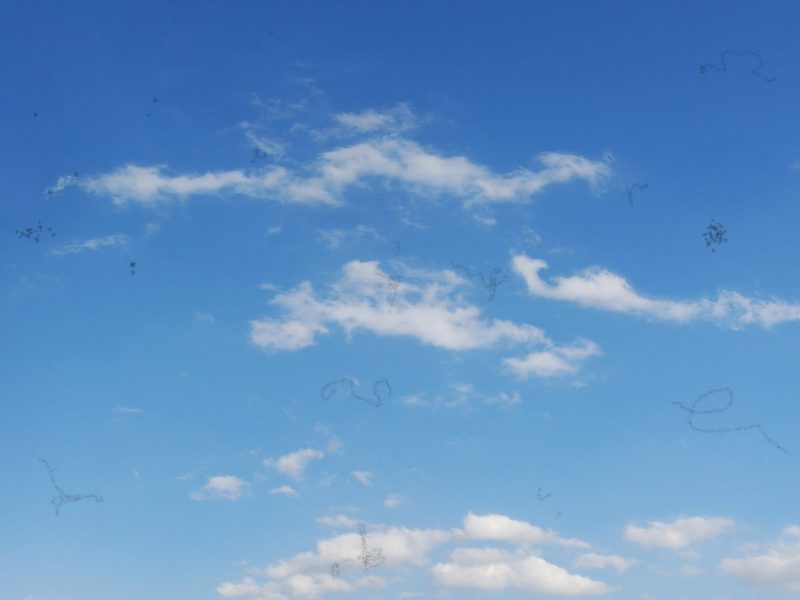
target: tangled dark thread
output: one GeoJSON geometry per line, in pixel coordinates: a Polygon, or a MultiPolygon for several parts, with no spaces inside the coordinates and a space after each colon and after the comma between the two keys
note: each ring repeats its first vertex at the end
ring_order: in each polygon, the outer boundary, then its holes
{"type": "Polygon", "coordinates": [[[137,263],[134,261],[129,261],[129,267],[130,273],[131,275],[135,275],[136,271],[136,267],[137,263]]]}
{"type": "Polygon", "coordinates": [[[356,392],[356,385],[355,381],[349,378],[344,378],[332,381],[324,385],[321,389],[320,394],[323,400],[328,400],[339,392],[344,387],[349,387],[350,397],[355,400],[363,401],[376,407],[380,407],[385,399],[392,396],[392,389],[388,379],[384,377],[373,382],[373,392],[374,400],[362,396],[356,392]]]}
{"type": "Polygon", "coordinates": [[[705,241],[706,247],[711,247],[711,251],[715,252],[716,248],[712,247],[713,246],[719,245],[727,242],[727,230],[722,224],[712,219],[712,222],[707,227],[707,231],[702,235],[705,241]]]}
{"type": "Polygon", "coordinates": [[[37,221],[36,225],[32,227],[26,227],[21,230],[17,228],[16,233],[19,239],[31,239],[38,243],[43,235],[49,235],[49,237],[55,237],[55,231],[49,226],[45,227],[41,221],[37,221]]]}
{"type": "Polygon", "coordinates": [[[103,497],[95,494],[85,494],[81,495],[75,494],[68,494],[60,487],[56,481],[53,469],[44,458],[37,459],[45,466],[49,474],[51,482],[59,495],[52,497],[50,502],[54,506],[55,512],[55,516],[58,517],[60,512],[61,506],[67,503],[78,502],[87,499],[94,499],[96,503],[101,503],[104,501],[103,497]]]}
{"type": "Polygon", "coordinates": [[[546,494],[543,488],[539,487],[537,493],[537,498],[541,501],[543,501],[552,496],[552,492],[547,492],[546,494]]]}
{"type": "Polygon", "coordinates": [[[780,451],[786,454],[790,454],[790,451],[780,445],[771,438],[762,427],[761,423],[756,423],[731,427],[698,427],[694,422],[695,415],[704,415],[717,414],[725,412],[731,408],[734,402],[734,395],[732,389],[725,387],[710,390],[699,396],[688,406],[679,401],[671,402],[687,412],[687,423],[692,430],[704,433],[728,433],[736,431],[746,431],[755,430],[759,431],[766,441],[780,451]],[[697,409],[698,404],[710,397],[719,393],[723,393],[727,394],[728,398],[727,402],[722,406],[706,409],[697,409]]]}
{"type": "Polygon", "coordinates": [[[369,549],[366,537],[366,527],[363,523],[358,525],[358,529],[361,542],[361,552],[357,558],[352,558],[346,559],[332,563],[330,568],[332,577],[337,577],[340,573],[340,568],[342,564],[353,563],[361,563],[366,573],[371,568],[383,565],[385,561],[381,548],[369,549]]]}
{"type": "Polygon", "coordinates": [[[391,312],[393,307],[396,305],[401,280],[397,276],[381,273],[381,275],[386,281],[386,285],[390,292],[388,301],[389,307],[389,312],[391,312]]]}
{"type": "Polygon", "coordinates": [[[758,54],[749,50],[745,51],[733,50],[728,49],[721,53],[720,64],[708,63],[704,64],[699,67],[700,73],[704,74],[709,71],[720,72],[724,72],[728,70],[728,58],[731,57],[753,59],[756,64],[750,69],[750,73],[755,76],[760,78],[769,83],[775,81],[776,77],[769,77],[763,74],[761,70],[765,65],[764,59],[758,54]]]}
{"type": "Polygon", "coordinates": [[[455,262],[451,258],[451,263],[454,268],[462,271],[470,279],[479,278],[483,287],[487,290],[488,296],[488,301],[491,302],[495,297],[497,292],[497,288],[508,279],[508,272],[498,267],[493,267],[489,272],[488,276],[485,276],[483,272],[477,272],[473,271],[468,267],[455,262]]]}
{"type": "Polygon", "coordinates": [[[641,191],[646,189],[649,187],[649,183],[645,182],[634,182],[634,183],[624,188],[626,196],[631,206],[633,206],[634,202],[634,193],[637,191],[641,191]]]}

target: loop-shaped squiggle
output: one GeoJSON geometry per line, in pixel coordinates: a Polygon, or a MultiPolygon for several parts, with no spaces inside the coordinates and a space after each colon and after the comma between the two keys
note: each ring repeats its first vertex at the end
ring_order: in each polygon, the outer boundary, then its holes
{"type": "Polygon", "coordinates": [[[687,423],[692,430],[704,433],[728,433],[736,431],[746,431],[755,430],[759,431],[766,441],[780,451],[786,454],[792,454],[788,450],[773,440],[766,432],[760,422],[751,424],[728,427],[700,427],[695,424],[694,419],[695,415],[704,415],[719,414],[727,411],[734,405],[734,393],[728,386],[710,390],[699,396],[688,406],[678,400],[672,402],[687,413],[687,423]],[[715,395],[721,393],[727,394],[727,399],[723,405],[699,410],[698,405],[715,395]]]}

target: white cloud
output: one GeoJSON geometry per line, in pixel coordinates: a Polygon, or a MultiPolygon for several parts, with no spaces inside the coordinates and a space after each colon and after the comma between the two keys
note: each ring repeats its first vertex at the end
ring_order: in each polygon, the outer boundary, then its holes
{"type": "MultiPolygon", "coordinates": [[[[458,200],[466,207],[481,204],[527,201],[550,186],[581,179],[593,186],[612,174],[607,160],[593,160],[574,154],[551,152],[540,153],[537,158],[542,167],[537,170],[520,167],[506,173],[498,173],[463,156],[442,154],[398,134],[415,126],[417,120],[406,105],[399,105],[389,111],[368,110],[358,113],[340,113],[333,116],[337,126],[332,130],[316,132],[317,138],[323,140],[339,135],[362,136],[360,140],[326,150],[294,171],[272,164],[247,170],[239,169],[173,174],[163,165],[126,165],[108,173],[82,178],[62,177],[52,190],[55,194],[69,186],[78,186],[89,193],[109,197],[117,204],[134,203],[150,206],[184,200],[192,196],[234,194],[289,203],[338,205],[349,188],[362,188],[378,182],[382,187],[397,187],[409,193],[424,197],[446,197],[458,200]]],[[[276,160],[281,159],[286,148],[278,139],[258,136],[250,123],[241,123],[241,127],[249,141],[262,152],[276,160]]]]}
{"type": "Polygon", "coordinates": [[[543,351],[533,352],[522,358],[507,358],[502,362],[510,371],[519,377],[524,378],[532,376],[543,377],[552,377],[568,375],[577,372],[582,361],[591,357],[601,355],[600,347],[592,341],[582,340],[577,344],[569,346],[555,346],[543,351]]]}
{"type": "Polygon", "coordinates": [[[367,471],[360,471],[356,470],[351,472],[351,475],[358,481],[362,484],[366,486],[370,486],[371,484],[372,473],[367,471]]]}
{"type": "Polygon", "coordinates": [[[331,527],[353,529],[359,525],[359,521],[345,515],[340,514],[335,516],[323,516],[316,519],[317,523],[331,527]]]}
{"type": "Polygon", "coordinates": [[[388,495],[384,500],[383,505],[386,508],[394,508],[402,504],[404,499],[402,495],[395,493],[388,495]]]}
{"type": "Polygon", "coordinates": [[[727,558],[721,561],[720,566],[722,571],[733,576],[741,583],[748,586],[796,593],[800,593],[800,541],[789,541],[779,540],[770,545],[764,553],[738,558],[727,558]]]}
{"type": "Polygon", "coordinates": [[[715,322],[735,330],[753,324],[768,328],[783,322],[800,321],[800,303],[791,303],[777,299],[765,300],[749,298],[737,292],[724,290],[719,292],[716,299],[703,298],[692,301],[681,301],[654,299],[641,295],[621,276],[604,269],[590,268],[572,276],[558,276],[553,279],[553,285],[540,278],[540,271],[548,267],[546,261],[518,254],[513,260],[513,268],[525,281],[530,295],[576,303],[584,307],[677,322],[687,322],[700,319],[715,322]]]}
{"type": "Polygon", "coordinates": [[[206,484],[199,490],[190,493],[190,499],[197,501],[216,499],[237,500],[248,491],[249,484],[238,477],[229,475],[223,476],[213,476],[208,479],[206,484]]]}
{"type": "Polygon", "coordinates": [[[281,473],[290,477],[296,480],[302,479],[305,470],[311,461],[315,459],[320,459],[324,457],[324,453],[320,451],[309,448],[305,448],[282,456],[276,459],[270,458],[264,459],[264,464],[277,470],[281,473]]]}
{"type": "Polygon", "coordinates": [[[735,524],[732,520],[722,517],[683,517],[670,522],[648,521],[646,526],[627,525],[623,536],[629,541],[645,546],[655,546],[674,550],[688,547],[696,542],[711,539],[732,529],[735,524]]]}
{"type": "MultiPolygon", "coordinates": [[[[352,532],[318,540],[314,551],[302,552],[287,559],[274,562],[261,569],[250,569],[250,575],[237,583],[223,583],[216,590],[225,597],[244,596],[253,600],[277,598],[276,593],[293,600],[321,597],[332,592],[352,593],[362,588],[377,588],[392,582],[402,582],[417,569],[420,575],[432,574],[434,582],[444,588],[469,587],[484,590],[520,589],[526,591],[559,595],[601,594],[610,591],[604,583],[570,573],[532,553],[528,546],[540,543],[582,547],[585,543],[574,540],[566,540],[554,532],[546,532],[530,524],[500,515],[476,516],[469,513],[464,519],[465,528],[452,530],[373,526],[363,534],[352,532]],[[490,539],[517,546],[513,552],[504,549],[460,547],[451,552],[449,560],[440,560],[431,568],[432,553],[447,545],[483,539],[490,539]],[[373,553],[379,553],[384,560],[368,573],[358,564],[364,545],[373,553]],[[339,563],[340,571],[337,577],[332,577],[332,563],[339,563]]],[[[345,515],[333,517],[319,517],[316,522],[334,527],[354,527],[359,524],[345,515]]],[[[398,590],[399,597],[414,597],[403,590],[398,590]]]]}
{"type": "Polygon", "coordinates": [[[615,555],[606,555],[594,553],[586,553],[577,557],[574,563],[575,568],[580,569],[604,569],[610,567],[619,572],[624,572],[638,563],[633,559],[628,559],[615,555]]]}
{"type": "Polygon", "coordinates": [[[199,320],[211,324],[215,324],[215,317],[209,313],[201,312],[195,312],[195,317],[199,320]]]}
{"type": "Polygon", "coordinates": [[[268,493],[271,495],[281,494],[290,497],[296,497],[300,495],[295,489],[288,485],[283,485],[272,489],[268,493]]]}
{"type": "Polygon", "coordinates": [[[58,256],[63,256],[71,254],[78,254],[87,251],[99,251],[105,248],[128,245],[129,240],[128,236],[124,234],[113,234],[104,237],[88,239],[84,241],[65,245],[52,251],[51,254],[58,256]]]}
{"type": "Polygon", "coordinates": [[[403,272],[402,280],[388,275],[377,261],[355,261],[345,264],[339,277],[326,294],[317,294],[308,281],[291,290],[277,294],[270,303],[283,309],[283,318],[266,318],[251,321],[250,336],[254,344],[267,351],[288,351],[301,349],[314,344],[317,336],[329,333],[329,325],[338,325],[349,335],[362,329],[377,335],[412,337],[425,344],[456,351],[486,348],[500,344],[538,345],[550,350],[560,362],[560,367],[551,361],[549,370],[540,364],[528,367],[523,359],[508,365],[522,376],[546,373],[550,376],[574,371],[576,362],[599,352],[596,345],[583,341],[580,346],[562,347],[554,345],[539,327],[496,319],[484,320],[479,308],[466,302],[459,293],[458,287],[465,285],[466,281],[452,270],[434,271],[414,270],[397,265],[403,272]]]}
{"type": "Polygon", "coordinates": [[[582,576],[571,574],[564,569],[547,561],[539,556],[508,552],[492,548],[477,549],[473,548],[461,548],[454,551],[451,556],[451,562],[435,564],[431,572],[438,583],[446,587],[455,587],[497,592],[515,588],[536,594],[545,594],[559,596],[571,596],[604,594],[612,591],[605,583],[582,576]]]}
{"type": "Polygon", "coordinates": [[[512,519],[504,515],[496,514],[490,514],[481,516],[470,513],[464,518],[463,527],[463,533],[469,539],[501,541],[518,545],[531,544],[539,544],[559,545],[567,547],[586,548],[589,544],[581,540],[563,538],[551,530],[545,530],[535,525],[522,521],[512,519]]]}
{"type": "Polygon", "coordinates": [[[141,414],[142,410],[138,408],[134,407],[115,407],[112,411],[112,413],[117,415],[132,414],[141,414]]]}

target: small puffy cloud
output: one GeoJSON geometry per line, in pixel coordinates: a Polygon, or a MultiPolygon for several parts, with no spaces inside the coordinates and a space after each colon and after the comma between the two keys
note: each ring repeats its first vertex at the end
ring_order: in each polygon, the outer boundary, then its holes
{"type": "Polygon", "coordinates": [[[762,553],[739,558],[726,558],[719,563],[722,571],[735,577],[742,585],[776,591],[783,591],[795,594],[800,594],[800,541],[779,540],[773,543],[762,553]]]}
{"type": "Polygon", "coordinates": [[[599,569],[612,568],[619,572],[624,572],[638,563],[633,559],[628,559],[615,555],[606,555],[594,553],[587,553],[578,556],[574,562],[575,569],[599,569]]]}
{"type": "Polygon", "coordinates": [[[323,525],[335,528],[355,529],[361,523],[357,520],[342,514],[334,516],[323,516],[316,519],[316,522],[323,525]]]}
{"type": "Polygon", "coordinates": [[[452,553],[450,562],[436,564],[431,571],[435,579],[441,586],[473,589],[485,591],[500,592],[510,589],[517,589],[535,594],[544,594],[556,596],[573,596],[605,594],[612,591],[605,583],[579,575],[571,574],[564,569],[538,556],[514,553],[492,548],[477,549],[473,548],[459,548],[452,553]]]}
{"type": "Polygon", "coordinates": [[[384,500],[383,505],[386,508],[394,508],[401,505],[404,499],[402,495],[395,493],[388,495],[384,500]]]}
{"type": "Polygon", "coordinates": [[[576,344],[568,346],[554,346],[543,351],[533,352],[522,358],[507,358],[502,362],[508,370],[520,378],[526,378],[531,376],[542,377],[557,377],[572,374],[578,371],[582,362],[588,358],[602,354],[598,345],[588,340],[583,340],[576,344]]]}
{"type": "Polygon", "coordinates": [[[518,254],[513,260],[514,271],[524,278],[530,295],[575,303],[580,306],[601,310],[681,323],[697,320],[711,321],[735,330],[751,325],[757,325],[766,328],[785,322],[800,321],[800,303],[792,303],[777,299],[766,300],[749,298],[737,292],[724,290],[719,292],[716,299],[702,298],[698,300],[686,301],[667,300],[650,298],[639,293],[623,277],[605,269],[591,268],[572,276],[556,276],[551,284],[541,278],[540,272],[548,267],[545,261],[518,254]]]}
{"type": "Polygon", "coordinates": [[[563,538],[551,530],[545,530],[537,526],[524,521],[514,520],[507,516],[498,514],[478,515],[470,513],[463,520],[463,534],[467,539],[501,541],[518,545],[531,544],[549,544],[580,548],[587,548],[589,544],[581,540],[563,538]]]}
{"type": "Polygon", "coordinates": [[[274,468],[281,473],[288,476],[293,479],[298,480],[302,479],[305,470],[311,461],[316,459],[320,459],[324,457],[324,453],[314,449],[306,448],[282,456],[276,459],[271,458],[263,459],[266,466],[274,468]]]}
{"type": "Polygon", "coordinates": [[[210,324],[215,324],[215,317],[209,313],[201,312],[195,312],[195,318],[200,321],[210,324]]]}
{"type": "Polygon", "coordinates": [[[627,525],[624,531],[624,536],[628,541],[645,546],[653,546],[675,550],[685,548],[697,542],[711,539],[729,531],[733,528],[734,522],[728,518],[720,517],[701,517],[682,517],[670,522],[648,521],[645,526],[627,525]]]}
{"type": "Polygon", "coordinates": [[[283,495],[290,497],[296,497],[300,495],[295,489],[288,485],[283,485],[272,489],[268,492],[270,495],[274,495],[278,494],[283,495]]]}
{"type": "Polygon", "coordinates": [[[222,476],[213,476],[208,479],[206,484],[199,490],[190,493],[190,499],[197,501],[218,499],[233,500],[237,500],[243,496],[247,491],[249,487],[248,483],[238,477],[230,475],[224,475],[222,476]]]}
{"type": "Polygon", "coordinates": [[[351,475],[358,481],[362,484],[366,486],[370,486],[371,484],[372,473],[367,471],[362,471],[356,470],[351,472],[351,475]]]}
{"type": "Polygon", "coordinates": [[[98,252],[103,249],[111,247],[124,246],[129,243],[129,237],[124,234],[114,234],[106,236],[88,239],[81,242],[76,242],[62,246],[52,251],[51,254],[58,256],[63,256],[71,254],[79,254],[88,251],[93,251],[98,252]]]}

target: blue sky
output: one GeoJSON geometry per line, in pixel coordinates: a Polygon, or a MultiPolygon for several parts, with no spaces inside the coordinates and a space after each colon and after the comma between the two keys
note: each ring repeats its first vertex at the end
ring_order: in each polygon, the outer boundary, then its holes
{"type": "Polygon", "coordinates": [[[800,286],[796,274],[800,148],[797,105],[800,7],[794,2],[504,2],[250,2],[6,3],[0,10],[0,132],[1,310],[0,467],[5,483],[0,520],[0,597],[18,600],[182,598],[247,600],[598,597],[632,600],[784,599],[800,596],[800,520],[797,511],[800,286]],[[706,240],[716,222],[726,236],[706,240]]]}

